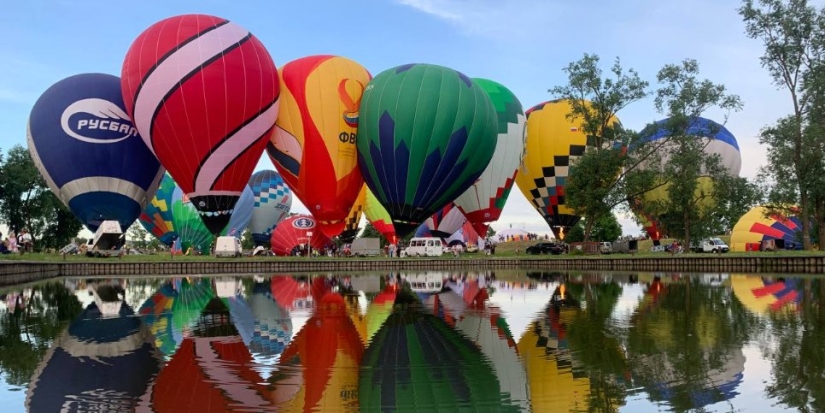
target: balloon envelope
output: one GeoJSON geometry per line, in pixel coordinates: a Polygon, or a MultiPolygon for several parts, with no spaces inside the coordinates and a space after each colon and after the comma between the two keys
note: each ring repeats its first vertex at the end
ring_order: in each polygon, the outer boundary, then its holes
{"type": "Polygon", "coordinates": [[[319,229],[329,237],[338,236],[344,229],[344,220],[355,202],[363,183],[363,178],[359,169],[355,141],[356,133],[359,122],[359,107],[364,89],[371,78],[370,72],[357,63],[341,56],[319,55],[301,58],[287,63],[280,71],[283,109],[280,113],[267,150],[271,160],[295,194],[318,221],[319,229]]]}
{"type": "Polygon", "coordinates": [[[380,233],[385,237],[390,244],[397,244],[397,238],[393,224],[392,219],[389,214],[380,202],[374,195],[367,185],[366,188],[366,194],[363,212],[367,219],[376,229],[380,233]]]}
{"type": "Polygon", "coordinates": [[[139,220],[144,229],[155,237],[165,245],[170,246],[179,235],[175,232],[172,213],[172,196],[176,186],[175,182],[168,173],[165,173],[155,194],[139,217],[139,220]]]}
{"type": "Polygon", "coordinates": [[[291,255],[292,251],[296,246],[310,244],[313,249],[322,249],[331,243],[330,239],[318,230],[315,219],[308,215],[296,215],[286,219],[273,230],[271,240],[271,249],[274,254],[281,256],[291,255]]]}
{"type": "Polygon", "coordinates": [[[29,151],[36,166],[52,191],[90,231],[95,232],[103,220],[117,220],[124,232],[136,220],[155,193],[163,174],[163,168],[141,139],[126,112],[120,89],[120,79],[113,75],[89,73],[72,76],[58,82],[45,91],[36,102],[29,118],[27,140],[29,151]]]}
{"type": "Polygon", "coordinates": [[[156,23],[137,36],[127,53],[122,68],[122,92],[128,111],[146,144],[166,168],[185,194],[193,200],[193,205],[211,233],[218,234],[228,223],[233,207],[242,193],[265,148],[267,140],[278,114],[279,87],[276,67],[266,48],[247,30],[230,21],[214,16],[191,14],[171,17],[156,23]]]}
{"type": "Polygon", "coordinates": [[[361,115],[356,144],[359,156],[359,165],[369,188],[391,215],[397,235],[404,236],[412,232],[420,223],[453,200],[472,185],[487,167],[495,149],[497,122],[496,112],[486,92],[462,73],[445,67],[426,64],[408,64],[387,70],[377,75],[368,85],[361,103],[361,115]]]}
{"type": "Polygon", "coordinates": [[[802,224],[798,216],[786,216],[780,213],[770,214],[767,208],[759,206],[753,208],[741,217],[732,230],[730,242],[731,251],[737,252],[750,251],[761,251],[762,241],[775,240],[781,240],[783,249],[801,249],[802,224]]]}
{"type": "Polygon", "coordinates": [[[478,234],[486,236],[488,223],[498,220],[514,183],[518,169],[524,155],[526,118],[521,104],[514,94],[501,84],[485,79],[473,79],[489,96],[498,116],[498,133],[493,157],[488,166],[475,183],[454,201],[475,228],[478,234]]]}
{"type": "MultiPolygon", "coordinates": [[[[741,169],[741,156],[739,147],[736,139],[730,131],[722,125],[706,118],[698,117],[690,120],[684,133],[688,137],[703,141],[703,150],[706,156],[719,155],[720,164],[730,176],[738,176],[741,169]]],[[[656,214],[646,210],[645,206],[657,201],[663,201],[668,199],[668,193],[669,183],[665,183],[652,190],[647,192],[638,199],[631,202],[634,212],[643,219],[645,228],[652,237],[658,239],[666,229],[662,227],[656,214]]],[[[668,148],[678,143],[665,141],[674,134],[671,117],[658,121],[642,132],[645,142],[663,142],[659,149],[662,153],[662,166],[668,162],[668,148]]],[[[712,195],[698,202],[697,209],[701,209],[714,202],[712,191],[712,179],[702,170],[698,179],[697,195],[702,192],[712,195]]]]}
{"type": "Polygon", "coordinates": [[[367,188],[365,184],[361,190],[357,199],[345,221],[344,231],[339,235],[339,240],[344,243],[351,243],[357,235],[359,230],[359,226],[363,212],[366,199],[366,194],[367,188]]]}
{"type": "MultiPolygon", "coordinates": [[[[557,238],[563,238],[562,231],[575,225],[581,218],[566,204],[566,182],[571,173],[570,166],[573,160],[584,154],[586,147],[591,144],[582,127],[582,118],[569,119],[568,115],[572,113],[572,106],[568,100],[555,100],[538,104],[527,111],[525,154],[522,161],[522,169],[516,177],[516,184],[527,199],[542,216],[551,228],[557,238]]],[[[618,118],[613,121],[618,124],[618,118]]]]}
{"type": "Polygon", "coordinates": [[[292,192],[277,172],[270,170],[257,171],[250,179],[249,184],[254,197],[253,211],[249,226],[254,243],[259,246],[269,241],[273,229],[289,214],[292,203],[292,192]]]}
{"type": "Polygon", "coordinates": [[[430,217],[419,227],[416,233],[417,237],[429,236],[447,238],[460,229],[468,220],[461,211],[454,203],[450,203],[430,217]],[[426,225],[427,232],[421,230],[426,225]],[[425,233],[430,234],[425,236],[425,233]],[[418,234],[420,230],[421,235],[418,234]]]}

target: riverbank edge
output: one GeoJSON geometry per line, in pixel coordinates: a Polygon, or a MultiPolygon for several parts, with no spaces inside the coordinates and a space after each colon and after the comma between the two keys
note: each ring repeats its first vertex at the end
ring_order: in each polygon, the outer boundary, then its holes
{"type": "Polygon", "coordinates": [[[450,271],[475,270],[520,269],[552,271],[556,270],[662,272],[729,273],[772,273],[825,274],[825,255],[781,257],[764,256],[742,257],[728,257],[715,255],[706,257],[632,257],[592,259],[582,258],[496,258],[487,257],[478,259],[383,259],[361,260],[346,259],[336,260],[238,260],[123,262],[119,261],[61,262],[13,261],[0,262],[0,285],[12,285],[62,276],[96,277],[101,276],[139,276],[217,274],[266,274],[311,272],[354,271],[445,270],[450,271]]]}

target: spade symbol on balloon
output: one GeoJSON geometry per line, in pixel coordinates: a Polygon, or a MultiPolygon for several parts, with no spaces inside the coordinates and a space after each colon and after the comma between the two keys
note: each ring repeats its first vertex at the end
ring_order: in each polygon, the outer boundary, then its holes
{"type": "Polygon", "coordinates": [[[265,148],[267,140],[278,114],[280,89],[275,63],[261,42],[247,30],[222,18],[205,15],[182,15],[166,19],[153,25],[140,34],[130,47],[122,66],[122,92],[129,113],[146,144],[191,201],[211,234],[218,234],[228,223],[235,206],[265,148]]]}
{"type": "Polygon", "coordinates": [[[408,64],[381,72],[368,84],[361,101],[358,135],[356,141],[359,165],[367,185],[389,214],[398,236],[402,237],[414,231],[418,225],[455,199],[473,185],[488,165],[495,150],[498,122],[496,111],[487,93],[462,73],[445,67],[427,64],[408,64]]]}

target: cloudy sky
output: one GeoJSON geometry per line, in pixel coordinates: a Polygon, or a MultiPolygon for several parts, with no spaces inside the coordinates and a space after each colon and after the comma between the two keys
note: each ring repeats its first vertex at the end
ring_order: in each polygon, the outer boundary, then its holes
{"type": "MultiPolygon", "coordinates": [[[[0,19],[0,148],[4,151],[15,144],[25,145],[26,120],[37,97],[54,82],[77,73],[98,72],[119,75],[124,55],[135,37],[154,22],[177,14],[202,13],[225,17],[249,29],[264,43],[279,67],[292,59],[315,54],[338,54],[358,61],[374,74],[404,63],[431,63],[452,67],[472,77],[489,78],[505,85],[517,95],[526,109],[551,97],[546,90],[566,82],[562,68],[586,53],[601,55],[605,68],[617,57],[654,84],[657,69],[690,57],[699,60],[704,77],[725,85],[744,100],[745,110],[732,114],[726,126],[739,140],[743,162],[742,175],[752,177],[765,161],[765,151],[756,137],[761,127],[790,112],[788,93],[776,88],[760,64],[761,44],[744,36],[744,26],[736,11],[739,0],[704,0],[682,1],[628,0],[620,2],[553,0],[433,0],[287,1],[282,2],[210,0],[191,1],[147,0],[122,4],[96,0],[32,0],[5,4],[0,19]]],[[[512,226],[543,233],[550,229],[517,189],[513,191],[496,230],[512,226]]],[[[648,99],[618,114],[624,125],[635,129],[661,117],[648,99]]],[[[640,231],[631,218],[620,218],[626,233],[636,234],[640,231]]],[[[266,156],[258,163],[258,169],[274,169],[266,156]]],[[[708,117],[721,121],[722,113],[707,113],[708,117]]],[[[295,211],[306,212],[305,206],[292,204],[295,211]]]]}

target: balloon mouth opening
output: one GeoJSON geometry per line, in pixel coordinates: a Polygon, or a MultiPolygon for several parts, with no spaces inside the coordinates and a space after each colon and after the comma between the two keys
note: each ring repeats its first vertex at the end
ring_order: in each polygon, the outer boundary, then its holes
{"type": "Polygon", "coordinates": [[[192,196],[190,199],[199,216],[209,231],[214,235],[218,235],[228,224],[231,217],[234,212],[234,208],[240,196],[238,195],[202,195],[200,196],[192,196]]]}

